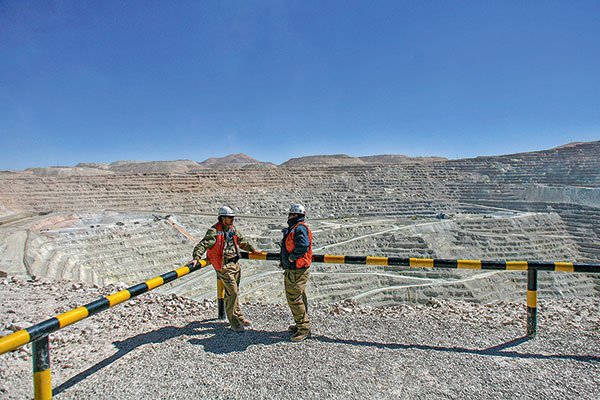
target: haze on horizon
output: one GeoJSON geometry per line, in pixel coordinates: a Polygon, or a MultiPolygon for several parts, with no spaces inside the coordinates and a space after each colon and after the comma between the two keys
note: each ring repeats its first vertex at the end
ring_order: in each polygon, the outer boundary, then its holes
{"type": "Polygon", "coordinates": [[[600,23],[600,1],[462,2],[431,1],[425,4],[408,1],[358,2],[197,2],[186,0],[171,4],[70,1],[43,3],[26,0],[0,3],[0,170],[123,160],[203,160],[239,152],[277,165],[293,157],[322,154],[435,156],[459,158],[543,150],[569,143],[600,140],[600,23]]]}

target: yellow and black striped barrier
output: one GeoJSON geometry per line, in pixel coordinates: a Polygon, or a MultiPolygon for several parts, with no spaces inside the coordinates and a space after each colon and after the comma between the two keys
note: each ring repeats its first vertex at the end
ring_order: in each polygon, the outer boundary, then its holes
{"type": "MultiPolygon", "coordinates": [[[[424,258],[408,258],[373,256],[350,256],[325,254],[312,256],[313,262],[340,264],[371,265],[380,266],[403,266],[413,268],[439,268],[484,270],[527,271],[528,275],[527,294],[527,336],[531,338],[536,335],[537,327],[537,271],[573,272],[584,273],[600,273],[600,264],[575,263],[571,262],[537,261],[509,261],[460,259],[456,260],[424,258]]],[[[242,258],[254,260],[267,260],[280,261],[280,253],[242,253],[242,258]]]]}
{"type": "Polygon", "coordinates": [[[186,265],[179,268],[107,296],[102,297],[92,302],[59,315],[25,329],[16,332],[10,335],[0,338],[0,354],[14,350],[32,341],[33,370],[34,374],[34,395],[36,400],[52,398],[51,376],[48,338],[49,334],[107,309],[186,275],[208,265],[207,260],[202,260],[194,266],[186,265]]]}
{"type": "MultiPolygon", "coordinates": [[[[104,297],[7,336],[0,338],[0,355],[32,342],[35,399],[50,399],[52,395],[50,362],[48,340],[49,334],[167,283],[200,269],[209,264],[205,259],[193,266],[186,265],[123,290],[104,297]]],[[[566,262],[523,261],[455,260],[423,258],[408,258],[373,256],[313,255],[313,261],[323,263],[386,266],[404,266],[414,268],[446,268],[484,270],[528,271],[527,300],[528,319],[527,324],[527,335],[532,338],[536,334],[537,298],[537,271],[573,272],[586,273],[600,273],[600,264],[590,264],[566,262]]],[[[280,261],[280,253],[241,253],[241,259],[280,261]]],[[[217,291],[219,319],[225,319],[224,300],[224,288],[221,282],[217,279],[217,291]]]]}
{"type": "MultiPolygon", "coordinates": [[[[456,260],[444,259],[420,258],[409,258],[374,256],[350,256],[325,254],[323,255],[312,255],[313,262],[340,264],[371,265],[380,266],[404,266],[414,268],[444,268],[486,270],[526,271],[530,270],[543,271],[568,272],[593,273],[600,273],[600,264],[593,264],[566,262],[540,261],[514,261],[492,260],[476,260],[460,259],[456,260]]],[[[264,253],[242,253],[241,258],[256,260],[267,260],[280,261],[280,253],[264,253]]]]}

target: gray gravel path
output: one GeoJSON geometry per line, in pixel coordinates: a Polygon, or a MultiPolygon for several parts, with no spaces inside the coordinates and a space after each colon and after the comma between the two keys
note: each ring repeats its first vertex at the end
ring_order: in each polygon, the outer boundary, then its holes
{"type": "MultiPolygon", "coordinates": [[[[254,321],[254,327],[244,333],[234,333],[221,321],[215,320],[216,310],[212,302],[200,303],[179,297],[149,293],[51,335],[53,384],[56,399],[113,399],[136,398],[184,399],[197,398],[224,399],[308,399],[317,398],[346,399],[380,398],[443,399],[492,399],[503,398],[560,399],[600,399],[600,298],[573,298],[540,302],[539,335],[535,340],[525,340],[525,304],[503,303],[480,305],[456,301],[432,301],[428,304],[374,308],[348,303],[313,306],[311,312],[315,337],[301,343],[292,343],[285,329],[291,321],[289,310],[283,306],[248,304],[243,306],[246,315],[254,321]]],[[[2,335],[114,291],[119,287],[101,289],[71,282],[64,283],[15,281],[0,280],[0,316],[2,335]]],[[[19,399],[32,397],[32,384],[30,350],[28,346],[21,350],[0,356],[0,398],[19,399]]]]}

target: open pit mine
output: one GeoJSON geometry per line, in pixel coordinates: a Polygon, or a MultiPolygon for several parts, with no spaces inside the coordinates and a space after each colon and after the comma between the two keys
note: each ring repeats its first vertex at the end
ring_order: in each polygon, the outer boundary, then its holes
{"type": "MultiPolygon", "coordinates": [[[[456,160],[435,157],[416,158],[394,155],[355,157],[342,155],[296,158],[279,165],[257,161],[242,154],[204,161],[121,162],[0,172],[0,276],[34,276],[59,281],[79,281],[102,286],[121,283],[131,285],[173,269],[190,260],[193,247],[216,220],[216,209],[225,204],[238,211],[237,226],[262,251],[277,252],[288,205],[301,202],[307,209],[307,220],[313,229],[315,254],[463,259],[600,262],[600,141],[570,144],[544,151],[456,160]]],[[[433,299],[457,299],[479,303],[522,300],[526,286],[526,272],[445,270],[349,265],[315,264],[307,294],[312,302],[331,303],[346,300],[373,306],[406,303],[425,303],[433,299]]],[[[245,302],[284,303],[281,272],[275,262],[243,260],[242,265],[241,300],[245,302]]],[[[538,277],[540,298],[599,295],[600,279],[592,274],[559,274],[541,271],[538,277]]],[[[210,267],[157,289],[164,294],[175,294],[197,300],[215,298],[216,277],[210,267]]]]}

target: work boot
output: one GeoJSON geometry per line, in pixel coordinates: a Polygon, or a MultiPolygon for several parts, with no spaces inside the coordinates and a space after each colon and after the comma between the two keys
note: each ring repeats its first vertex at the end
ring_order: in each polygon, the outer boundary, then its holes
{"type": "Polygon", "coordinates": [[[311,337],[311,331],[306,331],[304,332],[296,332],[291,338],[291,340],[295,342],[299,342],[309,338],[311,337]]]}
{"type": "Polygon", "coordinates": [[[229,329],[235,332],[244,332],[245,330],[244,326],[230,326],[229,329]]]}
{"type": "Polygon", "coordinates": [[[249,320],[245,318],[241,317],[240,319],[239,317],[240,323],[244,326],[250,326],[252,325],[252,321],[249,320]]]}
{"type": "Polygon", "coordinates": [[[298,327],[294,324],[293,325],[289,325],[288,327],[288,331],[292,332],[296,332],[298,331],[298,327]]]}

